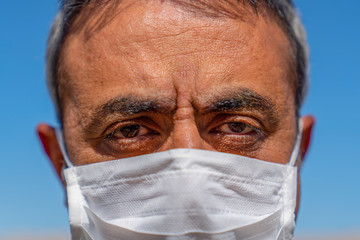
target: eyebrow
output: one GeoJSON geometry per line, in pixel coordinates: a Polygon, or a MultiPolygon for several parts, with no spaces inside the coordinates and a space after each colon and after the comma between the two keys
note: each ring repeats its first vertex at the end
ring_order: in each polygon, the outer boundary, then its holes
{"type": "MultiPolygon", "coordinates": [[[[95,109],[94,114],[91,118],[90,122],[86,127],[85,131],[90,134],[96,131],[106,117],[111,115],[130,116],[149,112],[154,113],[173,114],[176,110],[176,102],[165,97],[152,97],[144,98],[133,95],[128,95],[126,96],[119,96],[112,99],[95,109]]],[[[269,123],[275,128],[278,124],[279,120],[276,116],[274,105],[270,100],[248,89],[238,89],[225,92],[218,96],[212,96],[210,100],[207,100],[203,106],[199,106],[193,102],[193,106],[198,113],[203,114],[222,112],[227,112],[243,110],[248,110],[257,111],[264,115],[269,123]]]]}
{"type": "Polygon", "coordinates": [[[269,99],[254,92],[248,89],[238,89],[223,93],[219,97],[214,97],[206,102],[205,107],[202,112],[204,114],[212,112],[228,112],[242,110],[246,110],[257,111],[264,115],[269,123],[274,127],[278,126],[279,120],[277,117],[275,106],[269,99]]]}
{"type": "Polygon", "coordinates": [[[104,118],[114,114],[124,116],[129,116],[147,112],[156,113],[171,113],[175,111],[176,106],[175,102],[165,98],[153,97],[145,99],[138,97],[134,95],[128,95],[126,96],[119,96],[112,99],[100,106],[95,109],[94,114],[91,118],[90,122],[87,126],[85,132],[90,133],[95,132],[99,125],[101,125],[104,118]]]}
{"type": "Polygon", "coordinates": [[[249,109],[253,109],[265,111],[273,111],[274,105],[270,100],[250,90],[246,89],[242,89],[240,90],[222,93],[221,96],[212,97],[212,99],[207,101],[208,102],[204,105],[208,105],[204,108],[204,112],[224,111],[240,109],[244,108],[249,109]],[[221,97],[225,95],[227,97],[221,97]]]}
{"type": "Polygon", "coordinates": [[[123,115],[132,115],[145,112],[150,112],[163,113],[171,111],[172,107],[168,100],[162,99],[141,99],[133,95],[131,95],[124,97],[118,97],[109,101],[101,107],[100,111],[98,111],[99,114],[105,116],[109,114],[117,113],[121,113],[123,115]]]}

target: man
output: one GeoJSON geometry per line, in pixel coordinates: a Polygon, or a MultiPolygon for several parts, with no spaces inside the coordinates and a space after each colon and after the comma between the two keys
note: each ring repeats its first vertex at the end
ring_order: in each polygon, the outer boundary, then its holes
{"type": "Polygon", "coordinates": [[[299,111],[305,91],[307,78],[307,53],[304,33],[290,1],[237,1],[229,0],[217,1],[165,0],[82,1],[69,0],[64,2],[56,19],[49,38],[47,65],[49,86],[58,111],[61,127],[57,133],[51,126],[40,124],[37,129],[42,143],[58,174],[66,186],[73,239],[291,239],[299,197],[299,170],[310,140],[310,135],[314,120],[311,116],[299,117],[299,111]]]}

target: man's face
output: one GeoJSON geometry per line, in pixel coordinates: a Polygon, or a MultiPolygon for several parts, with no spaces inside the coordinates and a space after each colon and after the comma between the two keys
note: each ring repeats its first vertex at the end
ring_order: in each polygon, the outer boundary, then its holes
{"type": "Polygon", "coordinates": [[[268,17],[250,15],[244,20],[225,18],[211,18],[194,16],[168,3],[135,1],[130,4],[126,3],[119,5],[118,14],[114,15],[103,27],[97,28],[100,14],[93,16],[84,26],[71,32],[66,41],[61,54],[60,78],[63,83],[60,88],[63,110],[63,126],[68,154],[75,165],[80,165],[168,150],[175,148],[193,148],[237,154],[279,163],[285,163],[289,160],[296,134],[296,121],[292,66],[289,41],[277,24],[268,17]]]}

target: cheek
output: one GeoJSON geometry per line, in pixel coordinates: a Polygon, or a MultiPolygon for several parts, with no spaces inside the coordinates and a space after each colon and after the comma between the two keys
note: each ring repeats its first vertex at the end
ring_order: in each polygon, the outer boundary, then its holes
{"type": "Polygon", "coordinates": [[[286,127],[284,122],[283,127],[267,140],[267,141],[264,145],[262,157],[265,161],[267,156],[274,162],[284,164],[288,163],[294,148],[296,137],[296,124],[289,125],[288,123],[286,127]]]}

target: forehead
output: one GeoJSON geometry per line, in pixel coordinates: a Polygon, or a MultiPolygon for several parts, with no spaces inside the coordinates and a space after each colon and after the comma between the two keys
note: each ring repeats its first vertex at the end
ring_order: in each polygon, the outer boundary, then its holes
{"type": "MultiPolygon", "coordinates": [[[[227,91],[240,84],[245,88],[249,88],[269,96],[279,94],[283,95],[282,100],[290,95],[291,65],[290,46],[285,35],[278,25],[266,16],[247,15],[241,19],[218,17],[198,16],[194,14],[165,1],[126,1],[110,11],[103,10],[93,14],[85,23],[81,17],[76,20],[63,47],[60,62],[61,95],[64,103],[68,100],[75,104],[90,108],[112,96],[124,92],[128,94],[147,95],[151,92],[160,94],[159,89],[166,89],[162,94],[172,98],[176,97],[179,86],[192,90],[192,97],[200,101],[206,101],[210,92],[219,92],[220,88],[227,91]],[[265,91],[272,88],[271,92],[265,91]]],[[[275,103],[280,98],[274,97],[275,103]]]]}

